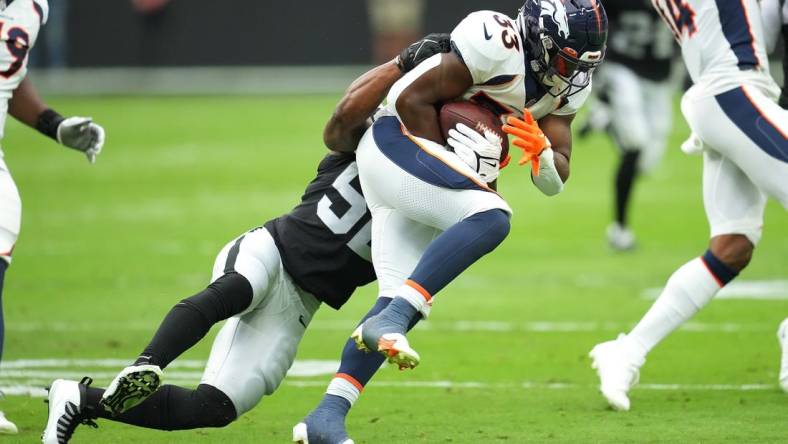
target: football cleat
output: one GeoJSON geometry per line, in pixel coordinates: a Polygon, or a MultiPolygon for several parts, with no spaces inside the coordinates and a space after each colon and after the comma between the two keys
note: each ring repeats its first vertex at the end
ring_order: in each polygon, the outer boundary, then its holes
{"type": "Polygon", "coordinates": [[[92,383],[92,379],[85,377],[79,382],[59,379],[54,381],[48,390],[48,420],[42,436],[42,444],[65,444],[69,442],[77,426],[84,424],[97,428],[97,424],[92,420],[96,418],[88,412],[86,406],[86,388],[92,383]]]}
{"type": "Polygon", "coordinates": [[[592,368],[596,370],[600,380],[600,391],[612,408],[621,411],[628,411],[630,407],[629,390],[639,382],[639,369],[646,362],[643,357],[635,357],[627,349],[623,341],[627,336],[621,333],[616,340],[601,343],[595,346],[588,355],[592,358],[592,368]]]}
{"type": "Polygon", "coordinates": [[[162,378],[162,372],[159,366],[150,364],[134,365],[125,368],[116,376],[105,391],[101,400],[101,404],[115,416],[119,415],[140,404],[157,391],[161,384],[162,378]]]}
{"type": "Polygon", "coordinates": [[[781,358],[781,367],[779,377],[779,382],[783,391],[788,392],[788,317],[780,324],[777,335],[781,348],[782,357],[781,358]]]}
{"type": "Polygon", "coordinates": [[[305,418],[303,422],[298,423],[293,429],[293,443],[300,444],[354,444],[353,440],[349,438],[344,428],[344,424],[336,425],[320,420],[320,418],[313,418],[311,414],[310,417],[305,418]]]}
{"type": "Polygon", "coordinates": [[[374,350],[384,355],[389,363],[397,365],[400,370],[416,368],[420,361],[420,356],[414,349],[410,347],[407,339],[404,334],[398,333],[391,333],[375,334],[376,326],[374,325],[367,326],[368,322],[376,317],[374,317],[358,326],[351,335],[359,350],[367,352],[374,350]]]}
{"type": "Polygon", "coordinates": [[[606,232],[609,245],[615,250],[620,251],[626,251],[634,249],[635,245],[635,237],[633,232],[626,227],[616,222],[609,225],[606,232]]]}
{"type": "Polygon", "coordinates": [[[0,434],[18,434],[18,429],[16,425],[5,417],[4,413],[0,410],[0,434]]]}

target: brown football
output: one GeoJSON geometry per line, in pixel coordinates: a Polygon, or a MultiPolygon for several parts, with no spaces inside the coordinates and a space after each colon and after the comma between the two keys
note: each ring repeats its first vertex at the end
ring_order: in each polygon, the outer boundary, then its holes
{"type": "Polygon", "coordinates": [[[475,103],[468,101],[456,101],[444,104],[441,108],[439,114],[439,121],[444,139],[448,139],[448,131],[454,128],[458,123],[462,123],[482,133],[485,128],[493,131],[502,139],[502,151],[500,160],[504,160],[508,155],[509,147],[507,135],[503,132],[501,120],[491,111],[475,103]]]}

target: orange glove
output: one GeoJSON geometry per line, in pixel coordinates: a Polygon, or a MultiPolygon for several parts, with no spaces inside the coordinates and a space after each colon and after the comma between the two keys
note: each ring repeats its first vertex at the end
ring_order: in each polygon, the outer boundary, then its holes
{"type": "Polygon", "coordinates": [[[550,146],[547,139],[528,109],[524,109],[524,120],[511,116],[507,118],[507,125],[503,125],[503,131],[510,135],[514,136],[512,143],[523,151],[523,157],[519,160],[518,164],[523,165],[531,160],[533,175],[538,176],[539,172],[539,156],[546,148],[550,146]]]}

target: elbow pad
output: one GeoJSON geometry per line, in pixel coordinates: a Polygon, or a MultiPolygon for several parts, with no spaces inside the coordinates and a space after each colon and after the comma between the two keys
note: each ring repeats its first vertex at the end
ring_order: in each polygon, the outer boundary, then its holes
{"type": "Polygon", "coordinates": [[[536,187],[544,194],[548,196],[552,196],[561,192],[564,188],[564,184],[555,167],[554,160],[554,153],[552,149],[548,147],[539,156],[540,163],[538,176],[532,175],[532,180],[536,187]]]}

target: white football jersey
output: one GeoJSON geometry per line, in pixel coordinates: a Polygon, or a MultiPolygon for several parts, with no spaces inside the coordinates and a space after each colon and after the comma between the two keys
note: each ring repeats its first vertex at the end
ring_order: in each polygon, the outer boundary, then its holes
{"type": "MultiPolygon", "coordinates": [[[[473,80],[473,86],[462,96],[466,99],[476,101],[502,117],[512,114],[522,118],[523,108],[527,107],[535,118],[539,119],[549,114],[568,115],[575,114],[590,94],[590,85],[580,91],[570,90],[565,95],[556,97],[550,94],[536,79],[526,62],[525,51],[516,23],[504,14],[491,11],[479,11],[470,14],[458,24],[451,34],[452,46],[469,70],[473,80]]],[[[390,90],[383,113],[399,116],[395,108],[396,99],[403,90],[425,72],[439,64],[440,54],[423,62],[397,82],[390,90]]],[[[556,93],[560,91],[560,87],[556,87],[556,93]]]]}
{"type": "MultiPolygon", "coordinates": [[[[458,24],[451,34],[452,45],[470,71],[474,84],[465,94],[464,98],[483,103],[502,115],[514,114],[521,117],[523,108],[527,107],[535,118],[539,119],[549,114],[568,115],[576,113],[590,94],[591,85],[580,91],[570,90],[566,95],[556,97],[550,94],[535,78],[528,63],[523,44],[516,22],[505,14],[492,11],[477,11],[469,15],[458,24]]],[[[557,93],[563,87],[554,87],[557,93]]]]}
{"type": "Polygon", "coordinates": [[[743,83],[755,83],[764,86],[766,90],[773,91],[776,86],[768,73],[768,60],[765,48],[764,31],[757,0],[651,0],[655,7],[672,31],[674,36],[681,45],[683,58],[693,82],[697,85],[701,85],[712,95],[732,89],[743,83]]]}
{"type": "Polygon", "coordinates": [[[37,39],[41,26],[46,22],[49,10],[47,0],[13,0],[4,10],[0,11],[0,139],[2,139],[8,107],[8,101],[27,73],[28,54],[37,39]]]}

